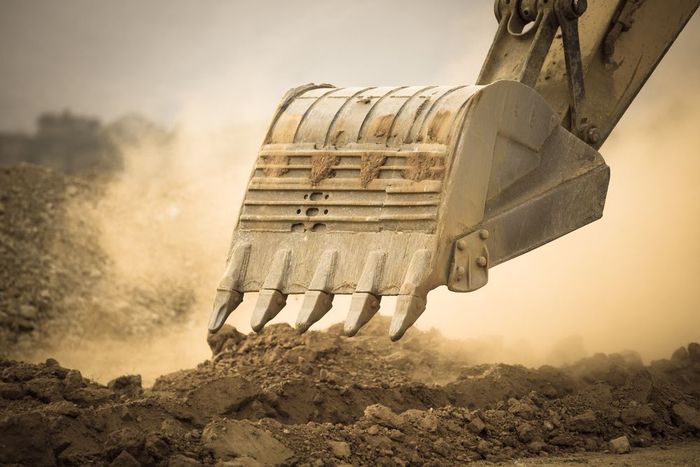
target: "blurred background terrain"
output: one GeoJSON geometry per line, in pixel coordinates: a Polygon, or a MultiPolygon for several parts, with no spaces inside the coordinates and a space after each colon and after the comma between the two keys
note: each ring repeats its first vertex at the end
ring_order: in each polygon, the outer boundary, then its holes
{"type": "MultiPolygon", "coordinates": [[[[26,269],[31,293],[20,293],[9,278],[2,284],[2,319],[15,343],[3,352],[34,360],[57,355],[62,362],[83,366],[87,374],[102,379],[136,368],[154,377],[164,371],[191,366],[207,356],[204,325],[249,172],[272,112],[286,89],[305,82],[330,82],[340,86],[474,82],[495,30],[491,2],[438,1],[427,8],[424,1],[384,1],[212,2],[205,7],[187,0],[108,4],[79,0],[61,2],[2,0],[0,19],[0,165],[37,164],[54,172],[26,167],[4,171],[2,254],[26,269]],[[139,339],[126,352],[120,342],[138,333],[155,335],[146,345],[139,339]],[[35,223],[36,233],[17,239],[20,222],[35,223]],[[72,310],[74,318],[55,323],[55,309],[72,310]],[[15,202],[29,219],[10,218],[15,202]],[[51,228],[61,222],[67,226],[60,234],[51,228]]],[[[436,290],[417,326],[467,341],[475,362],[566,363],[598,351],[636,350],[647,360],[667,355],[681,343],[698,339],[700,227],[696,214],[700,205],[698,124],[700,98],[695,85],[700,79],[700,21],[696,16],[686,28],[601,151],[613,171],[604,219],[493,270],[489,286],[467,296],[436,290]]],[[[343,319],[349,301],[339,297],[333,310],[317,327],[322,328],[343,319]]],[[[238,328],[247,331],[252,302],[246,301],[229,320],[238,328]]],[[[295,300],[279,320],[292,320],[296,311],[295,300]]]]}

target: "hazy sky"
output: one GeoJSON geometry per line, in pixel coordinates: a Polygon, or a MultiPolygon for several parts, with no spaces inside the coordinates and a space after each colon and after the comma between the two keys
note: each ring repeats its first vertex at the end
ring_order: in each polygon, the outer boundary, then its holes
{"type": "Polygon", "coordinates": [[[134,110],[171,123],[192,110],[207,115],[204,124],[225,125],[268,119],[281,95],[289,88],[307,82],[331,82],[337,85],[365,85],[473,82],[496,27],[491,1],[442,0],[429,2],[414,0],[232,0],[228,1],[164,0],[59,0],[0,0],[0,128],[30,128],[38,111],[69,108],[110,118],[134,110]]]}
{"type": "MultiPolygon", "coordinates": [[[[182,228],[187,241],[178,251],[204,263],[206,280],[199,280],[208,301],[222,267],[223,256],[257,146],[276,104],[288,88],[308,82],[330,82],[339,86],[473,83],[496,28],[491,0],[276,0],[223,1],[167,0],[0,0],[0,129],[30,128],[40,111],[69,109],[110,119],[134,110],[162,122],[202,128],[251,127],[251,133],[222,132],[220,138],[188,141],[182,153],[185,177],[178,179],[191,201],[192,216],[182,228]],[[199,172],[215,144],[224,168],[199,172]]],[[[452,337],[499,336],[522,357],[528,349],[541,352],[567,336],[578,336],[589,351],[641,350],[646,357],[658,357],[691,340],[700,340],[700,90],[700,15],[695,15],[601,151],[611,168],[612,175],[604,219],[492,270],[489,285],[472,294],[452,294],[443,288],[429,294],[428,310],[416,325],[422,327],[436,326],[452,337]]],[[[154,183],[167,183],[165,171],[160,167],[134,176],[122,190],[136,199],[123,210],[130,216],[145,205],[140,193],[154,183]]],[[[135,229],[132,238],[124,234],[122,219],[114,217],[120,228],[119,239],[152,253],[143,229],[135,229]]],[[[232,315],[230,322],[246,330],[254,297],[232,315]]],[[[319,326],[343,319],[349,301],[338,296],[337,306],[319,326]]],[[[293,299],[279,319],[293,320],[300,302],[293,299]]],[[[197,324],[194,342],[206,357],[207,349],[197,324]]],[[[131,269],[134,256],[115,254],[131,269]]],[[[178,241],[173,228],[167,240],[178,241]]],[[[391,312],[390,299],[383,311],[391,312]]],[[[202,309],[202,321],[210,310],[202,309]]]]}

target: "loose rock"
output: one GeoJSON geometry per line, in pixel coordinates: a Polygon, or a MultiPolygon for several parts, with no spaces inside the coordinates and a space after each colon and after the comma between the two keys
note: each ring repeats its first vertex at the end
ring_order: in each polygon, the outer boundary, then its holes
{"type": "Polygon", "coordinates": [[[257,427],[246,421],[230,420],[221,420],[210,423],[203,431],[202,440],[205,446],[213,451],[217,458],[224,459],[236,457],[249,457],[265,464],[279,464],[283,463],[292,457],[294,453],[275,438],[268,432],[257,427]]]}
{"type": "Polygon", "coordinates": [[[625,435],[617,438],[613,439],[609,442],[610,449],[613,453],[620,454],[629,453],[631,450],[629,439],[625,435]]]}
{"type": "Polygon", "coordinates": [[[696,430],[700,431],[700,411],[684,403],[680,403],[673,406],[673,412],[681,421],[683,423],[696,430]]]}
{"type": "Polygon", "coordinates": [[[339,441],[329,441],[329,445],[334,456],[341,459],[349,458],[351,454],[350,447],[348,443],[339,441]]]}

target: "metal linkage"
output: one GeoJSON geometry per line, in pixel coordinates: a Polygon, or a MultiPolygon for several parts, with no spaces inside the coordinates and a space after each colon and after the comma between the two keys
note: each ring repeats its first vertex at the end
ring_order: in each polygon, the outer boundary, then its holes
{"type": "Polygon", "coordinates": [[[555,10],[562,34],[565,60],[568,77],[570,104],[569,116],[570,120],[569,127],[574,134],[584,139],[579,114],[584,104],[585,98],[585,92],[584,77],[579,37],[578,18],[584,14],[587,8],[587,0],[558,0],[555,4],[555,10]]]}
{"type": "Polygon", "coordinates": [[[453,256],[447,287],[452,291],[461,292],[470,292],[478,289],[484,286],[488,281],[489,252],[485,242],[489,237],[489,231],[485,229],[480,229],[465,236],[459,239],[454,243],[453,256]]]}
{"type": "Polygon", "coordinates": [[[580,110],[584,106],[585,96],[584,77],[578,29],[578,20],[587,10],[587,0],[495,0],[495,14],[499,23],[499,27],[478,79],[478,84],[486,84],[503,79],[515,80],[534,88],[537,82],[557,31],[561,29],[564,52],[569,88],[569,117],[568,128],[579,137],[584,138],[580,110]]]}

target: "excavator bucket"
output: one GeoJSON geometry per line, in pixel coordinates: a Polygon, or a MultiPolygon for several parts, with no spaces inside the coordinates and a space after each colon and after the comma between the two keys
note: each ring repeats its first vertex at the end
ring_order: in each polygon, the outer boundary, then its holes
{"type": "Polygon", "coordinates": [[[439,86],[339,88],[328,85],[308,85],[291,90],[281,102],[262,146],[248,185],[209,325],[211,332],[218,330],[247,293],[259,292],[250,325],[258,332],[284,308],[289,294],[305,294],[295,326],[303,333],[331,309],[335,294],[352,294],[344,331],[352,336],[378,311],[383,295],[398,296],[389,331],[392,340],[398,340],[425,310],[428,292],[442,284],[457,292],[470,292],[487,284],[488,269],[602,217],[610,171],[599,153],[561,126],[561,118],[536,90],[515,81],[500,81],[484,86],[439,86]]]}

